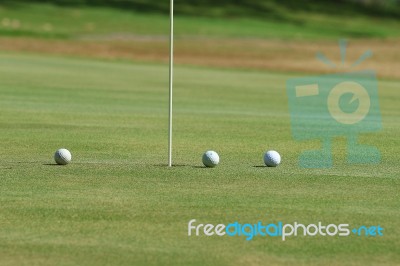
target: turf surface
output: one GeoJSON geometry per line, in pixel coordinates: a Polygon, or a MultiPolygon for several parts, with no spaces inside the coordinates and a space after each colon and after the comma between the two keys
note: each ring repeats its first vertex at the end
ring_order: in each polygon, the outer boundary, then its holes
{"type": "MultiPolygon", "coordinates": [[[[364,38],[396,38],[400,37],[399,28],[400,24],[398,20],[391,18],[370,17],[361,12],[352,14],[336,12],[324,13],[299,11],[282,10],[260,17],[221,17],[183,16],[177,12],[175,19],[175,36],[190,36],[198,38],[203,36],[217,38],[267,38],[291,40],[296,39],[314,40],[319,39],[329,39],[334,40],[345,37],[364,38]],[[284,12],[284,18],[277,19],[273,16],[284,12]]],[[[164,36],[168,30],[169,25],[168,16],[150,13],[142,13],[129,10],[119,10],[107,8],[79,7],[59,7],[47,4],[40,4],[8,5],[0,3],[0,35],[15,36],[27,36],[43,38],[70,39],[115,35],[115,34],[136,35],[164,36]]]]}
{"type": "Polygon", "coordinates": [[[380,101],[384,128],[381,133],[362,136],[362,142],[379,146],[383,156],[381,165],[346,165],[345,160],[345,143],[343,139],[335,140],[335,168],[323,170],[307,170],[297,167],[297,156],[305,148],[319,145],[315,142],[297,143],[291,137],[285,83],[292,75],[274,73],[183,67],[176,68],[174,135],[174,168],[167,168],[167,66],[161,65],[10,54],[0,54],[0,260],[2,265],[129,265],[137,264],[190,265],[246,265],[285,264],[356,265],[377,264],[394,265],[400,262],[399,197],[398,160],[400,111],[397,106],[399,81],[380,80],[380,101]],[[348,223],[355,226],[380,224],[385,229],[383,237],[297,237],[283,242],[278,238],[257,238],[248,242],[242,237],[187,237],[187,222],[195,218],[200,223],[229,223],[237,220],[243,223],[267,222],[348,223]],[[279,168],[261,168],[263,151],[272,148],[278,150],[284,159],[279,168]],[[201,154],[208,149],[217,150],[221,157],[221,164],[215,169],[201,168],[201,154]],[[73,156],[73,163],[64,167],[54,165],[52,157],[55,150],[61,147],[69,148],[73,156]]]}

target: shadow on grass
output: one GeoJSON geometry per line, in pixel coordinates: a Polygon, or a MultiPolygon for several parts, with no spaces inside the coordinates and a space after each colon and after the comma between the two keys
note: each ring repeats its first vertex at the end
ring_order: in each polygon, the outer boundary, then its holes
{"type": "Polygon", "coordinates": [[[45,163],[38,161],[19,161],[15,162],[8,162],[7,164],[13,165],[11,166],[0,166],[0,170],[3,169],[13,169],[13,167],[17,167],[19,165],[44,165],[53,166],[57,166],[57,164],[53,163],[45,163]]]}
{"type": "Polygon", "coordinates": [[[4,162],[11,165],[29,164],[41,164],[44,162],[42,161],[15,161],[11,162],[4,162]]]}
{"type": "MultiPolygon", "coordinates": [[[[173,163],[172,168],[180,168],[184,167],[199,168],[204,169],[208,167],[196,165],[180,164],[174,164],[173,163]]],[[[167,164],[156,164],[152,166],[163,168],[169,168],[167,164]]]]}
{"type": "Polygon", "coordinates": [[[45,163],[41,165],[48,166],[61,166],[63,165],[59,165],[55,163],[45,163]]]}
{"type": "MultiPolygon", "coordinates": [[[[173,163],[172,168],[179,167],[190,167],[190,165],[182,164],[174,164],[173,163]]],[[[167,165],[169,164],[155,164],[152,166],[166,168],[170,167],[167,165]]]]}

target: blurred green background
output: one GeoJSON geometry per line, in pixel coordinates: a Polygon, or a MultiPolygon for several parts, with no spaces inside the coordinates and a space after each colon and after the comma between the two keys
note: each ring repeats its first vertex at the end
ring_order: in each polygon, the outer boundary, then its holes
{"type": "MultiPolygon", "coordinates": [[[[250,16],[268,17],[279,19],[285,19],[290,18],[290,13],[294,12],[305,11],[321,12],[330,14],[335,13],[348,14],[352,14],[361,12],[376,16],[390,16],[397,17],[400,13],[400,1],[396,0],[340,0],[336,1],[322,0],[288,0],[284,1],[274,0],[265,1],[261,0],[240,0],[236,1],[224,0],[217,1],[207,0],[193,0],[189,1],[181,0],[175,0],[177,14],[188,15],[215,16],[237,17],[250,16]]],[[[29,2],[52,3],[50,4],[67,5],[108,6],[108,7],[131,8],[138,11],[157,12],[165,13],[169,11],[169,1],[133,0],[36,0],[30,1],[18,0],[14,0],[7,3],[29,2]]]]}

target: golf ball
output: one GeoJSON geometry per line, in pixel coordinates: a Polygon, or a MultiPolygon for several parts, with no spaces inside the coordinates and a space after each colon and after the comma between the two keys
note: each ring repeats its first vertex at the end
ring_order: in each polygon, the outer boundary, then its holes
{"type": "Polygon", "coordinates": [[[267,151],[264,155],[264,162],[266,166],[271,167],[275,167],[279,165],[281,161],[281,157],[279,153],[277,151],[271,150],[272,151],[267,151]]]}
{"type": "Polygon", "coordinates": [[[219,155],[214,151],[208,151],[203,154],[202,159],[203,164],[207,167],[215,167],[219,162],[219,155]]]}
{"type": "Polygon", "coordinates": [[[67,149],[61,148],[63,149],[58,149],[55,153],[54,158],[56,163],[60,165],[65,165],[69,163],[71,161],[72,157],[71,153],[67,149]]]}

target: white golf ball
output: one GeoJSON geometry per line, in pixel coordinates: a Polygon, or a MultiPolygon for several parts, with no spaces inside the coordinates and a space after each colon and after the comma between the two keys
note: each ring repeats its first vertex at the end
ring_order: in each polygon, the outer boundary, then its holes
{"type": "Polygon", "coordinates": [[[281,161],[281,157],[279,153],[273,150],[269,151],[267,151],[264,155],[264,162],[266,166],[271,167],[275,167],[279,165],[281,161]]]}
{"type": "Polygon", "coordinates": [[[65,165],[69,163],[71,161],[72,157],[71,153],[66,149],[62,148],[63,149],[58,149],[55,153],[54,158],[57,164],[61,165],[65,165]]]}
{"type": "Polygon", "coordinates": [[[203,164],[207,167],[215,167],[219,162],[219,155],[214,151],[208,151],[203,154],[202,159],[203,164]]]}

